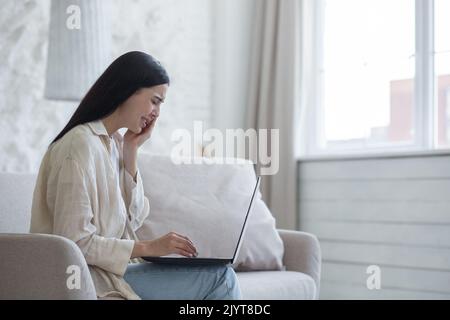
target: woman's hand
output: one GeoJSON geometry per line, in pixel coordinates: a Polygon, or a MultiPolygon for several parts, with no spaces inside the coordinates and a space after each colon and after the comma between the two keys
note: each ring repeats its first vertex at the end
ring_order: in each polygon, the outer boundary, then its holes
{"type": "Polygon", "coordinates": [[[155,126],[157,120],[157,116],[144,128],[142,130],[139,134],[137,134],[128,129],[126,133],[124,135],[124,145],[137,149],[138,148],[147,140],[151,137],[152,132],[155,126]]]}
{"type": "Polygon", "coordinates": [[[137,241],[133,250],[131,257],[132,258],[147,256],[162,256],[170,254],[179,254],[188,257],[192,257],[197,256],[197,251],[190,239],[174,232],[171,232],[155,240],[137,241]]]}
{"type": "Polygon", "coordinates": [[[128,171],[136,182],[137,164],[137,149],[148,139],[149,139],[154,128],[156,123],[157,117],[156,117],[144,128],[142,130],[139,134],[135,134],[135,133],[128,129],[124,136],[123,149],[123,156],[125,169],[128,171]]]}

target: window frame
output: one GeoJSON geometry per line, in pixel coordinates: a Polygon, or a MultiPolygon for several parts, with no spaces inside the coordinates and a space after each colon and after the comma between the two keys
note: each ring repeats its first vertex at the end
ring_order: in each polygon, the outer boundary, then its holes
{"type": "Polygon", "coordinates": [[[324,126],[324,105],[320,100],[323,95],[322,77],[323,73],[320,69],[320,62],[323,56],[322,42],[317,35],[323,34],[324,0],[306,0],[303,5],[303,13],[306,22],[303,26],[304,43],[303,47],[306,52],[302,52],[305,69],[303,73],[304,78],[303,83],[309,87],[303,87],[303,92],[307,93],[302,107],[308,109],[304,113],[302,146],[298,157],[334,156],[408,153],[413,152],[426,152],[446,149],[450,151],[448,147],[438,147],[437,90],[434,63],[435,54],[434,43],[434,0],[415,0],[415,67],[414,90],[414,136],[412,142],[400,142],[372,143],[368,146],[363,143],[348,143],[346,147],[325,147],[324,126]],[[313,18],[307,20],[308,15],[313,18]],[[309,56],[309,60],[304,58],[309,56]],[[308,63],[312,67],[307,67],[308,63]]]}

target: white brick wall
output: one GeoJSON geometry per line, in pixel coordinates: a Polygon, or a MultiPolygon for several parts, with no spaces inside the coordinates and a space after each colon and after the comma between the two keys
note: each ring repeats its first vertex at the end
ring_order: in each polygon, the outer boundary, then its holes
{"type": "MultiPolygon", "coordinates": [[[[211,117],[212,92],[211,85],[213,77],[212,58],[212,6],[209,0],[112,0],[112,9],[113,59],[126,51],[135,50],[146,51],[161,60],[168,70],[172,80],[165,103],[162,107],[160,120],[151,140],[143,146],[143,150],[158,153],[169,153],[171,148],[170,135],[175,128],[192,128],[193,120],[203,120],[209,125],[211,117]]],[[[49,143],[64,126],[77,106],[76,103],[53,101],[43,99],[47,46],[50,0],[3,0],[0,10],[0,99],[0,172],[37,172],[42,157],[49,143]]]]}

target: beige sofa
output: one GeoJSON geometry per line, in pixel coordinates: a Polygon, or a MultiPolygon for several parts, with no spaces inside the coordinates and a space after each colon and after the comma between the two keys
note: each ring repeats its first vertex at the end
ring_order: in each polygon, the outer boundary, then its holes
{"type": "MultiPolygon", "coordinates": [[[[84,258],[80,250],[74,242],[60,236],[28,234],[32,194],[36,177],[32,174],[22,174],[0,173],[0,299],[96,299],[95,290],[84,258]],[[79,266],[81,274],[81,285],[79,289],[75,288],[69,289],[67,282],[73,271],[66,269],[71,265],[79,266]]],[[[283,262],[286,267],[285,271],[261,271],[241,272],[237,273],[244,299],[317,299],[319,295],[321,256],[318,239],[313,235],[298,231],[278,230],[285,247],[283,262]]]]}

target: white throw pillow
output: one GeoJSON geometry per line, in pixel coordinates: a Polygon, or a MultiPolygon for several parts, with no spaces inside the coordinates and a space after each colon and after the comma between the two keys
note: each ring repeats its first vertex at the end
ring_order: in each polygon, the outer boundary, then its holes
{"type": "MultiPolygon", "coordinates": [[[[247,161],[240,164],[175,164],[170,157],[139,153],[139,169],[143,182],[145,193],[150,202],[150,213],[144,224],[137,232],[139,239],[155,239],[169,232],[174,231],[187,236],[192,240],[199,253],[199,257],[207,257],[228,258],[233,256],[234,251],[249,204],[256,181],[256,177],[252,163],[247,161]]],[[[282,241],[275,227],[275,220],[262,199],[258,189],[253,209],[249,216],[247,227],[237,261],[233,266],[237,270],[279,270],[283,268],[282,261],[284,250],[282,241]]],[[[207,159],[196,159],[200,161],[207,159]]]]}

